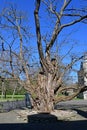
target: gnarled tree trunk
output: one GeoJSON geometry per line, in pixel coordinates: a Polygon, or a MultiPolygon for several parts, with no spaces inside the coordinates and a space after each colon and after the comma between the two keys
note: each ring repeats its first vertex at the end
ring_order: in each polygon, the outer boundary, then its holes
{"type": "Polygon", "coordinates": [[[46,76],[42,73],[40,73],[38,77],[38,85],[39,85],[38,89],[39,87],[38,92],[38,96],[40,97],[38,97],[40,101],[39,108],[40,110],[45,111],[51,111],[53,108],[54,107],[53,102],[54,92],[52,88],[52,76],[49,72],[48,76],[46,76]]]}

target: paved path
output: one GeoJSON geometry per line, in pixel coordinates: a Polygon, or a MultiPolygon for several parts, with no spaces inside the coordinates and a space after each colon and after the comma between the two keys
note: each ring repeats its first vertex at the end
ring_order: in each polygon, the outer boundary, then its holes
{"type": "Polygon", "coordinates": [[[81,108],[85,107],[86,109],[87,105],[87,100],[70,100],[72,101],[61,102],[56,105],[56,108],[59,109],[72,109],[81,108]]]}
{"type": "MultiPolygon", "coordinates": [[[[4,123],[24,123],[24,121],[18,118],[17,117],[17,112],[16,114],[15,110],[12,111],[4,113],[0,113],[0,124],[2,123],[6,124],[4,123]]],[[[0,130],[1,130],[1,129],[0,128],[0,130]]]]}

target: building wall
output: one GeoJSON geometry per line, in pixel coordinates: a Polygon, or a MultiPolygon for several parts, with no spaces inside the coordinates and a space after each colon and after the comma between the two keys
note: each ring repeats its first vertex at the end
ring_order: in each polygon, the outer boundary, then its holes
{"type": "MultiPolygon", "coordinates": [[[[78,72],[78,85],[81,86],[87,86],[87,53],[86,53],[83,58],[83,62],[81,62],[80,70],[78,72]]],[[[87,100],[87,91],[86,91],[78,96],[82,97],[87,100]]]]}
{"type": "Polygon", "coordinates": [[[84,85],[87,86],[87,54],[84,58],[83,66],[84,74],[84,85]]]}

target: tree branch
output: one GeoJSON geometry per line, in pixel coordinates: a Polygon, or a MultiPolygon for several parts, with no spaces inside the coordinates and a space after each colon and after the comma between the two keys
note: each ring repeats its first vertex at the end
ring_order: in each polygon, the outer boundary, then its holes
{"type": "Polygon", "coordinates": [[[78,19],[71,22],[67,24],[64,24],[61,26],[61,30],[66,27],[70,26],[82,21],[83,20],[87,18],[87,15],[83,16],[78,19]]]}
{"type": "Polygon", "coordinates": [[[58,35],[61,30],[60,25],[59,27],[60,23],[60,20],[66,7],[68,6],[71,1],[72,0],[65,1],[67,0],[64,0],[64,3],[60,11],[59,16],[58,13],[55,13],[57,17],[56,25],[55,25],[53,33],[50,41],[46,49],[46,51],[50,50],[55,42],[56,39],[58,35]]]}
{"type": "Polygon", "coordinates": [[[37,37],[37,41],[38,49],[41,60],[44,58],[42,45],[41,40],[41,36],[40,27],[39,16],[38,15],[40,6],[41,0],[36,0],[37,2],[36,3],[36,7],[34,13],[35,19],[36,31],[37,37]]]}
{"type": "Polygon", "coordinates": [[[37,42],[39,54],[41,66],[42,66],[43,70],[45,70],[46,74],[48,69],[46,68],[48,68],[46,64],[46,62],[44,58],[43,50],[42,46],[41,37],[40,27],[39,16],[38,15],[40,7],[41,1],[42,0],[36,0],[36,7],[34,11],[35,20],[36,30],[37,38],[37,42]]]}

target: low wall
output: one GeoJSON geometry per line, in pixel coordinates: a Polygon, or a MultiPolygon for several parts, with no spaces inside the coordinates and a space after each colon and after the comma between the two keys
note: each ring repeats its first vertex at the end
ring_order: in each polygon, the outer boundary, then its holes
{"type": "Polygon", "coordinates": [[[21,108],[26,106],[25,100],[18,100],[14,101],[10,101],[4,102],[0,102],[0,112],[9,111],[13,109],[21,108]]]}

